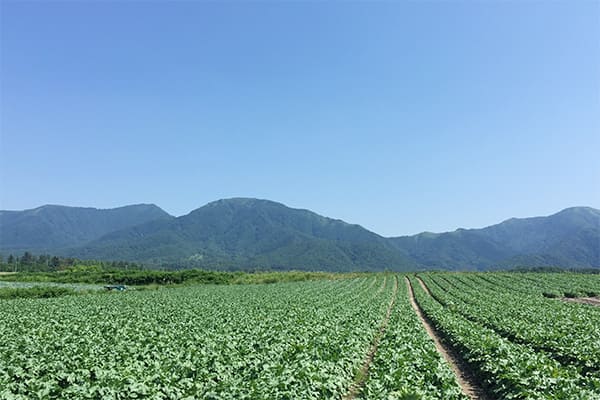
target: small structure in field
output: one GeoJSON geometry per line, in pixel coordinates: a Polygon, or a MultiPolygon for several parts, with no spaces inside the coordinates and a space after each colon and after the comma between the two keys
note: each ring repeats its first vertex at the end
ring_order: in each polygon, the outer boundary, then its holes
{"type": "Polygon", "coordinates": [[[110,291],[114,290],[119,291],[123,291],[127,289],[128,288],[124,285],[108,285],[104,286],[105,289],[110,291]]]}

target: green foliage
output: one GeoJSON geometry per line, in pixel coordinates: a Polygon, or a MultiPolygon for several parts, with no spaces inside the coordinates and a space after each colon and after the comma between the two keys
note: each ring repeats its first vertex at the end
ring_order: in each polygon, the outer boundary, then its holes
{"type": "Polygon", "coordinates": [[[588,310],[545,298],[532,291],[511,291],[503,278],[525,280],[515,274],[494,275],[490,274],[432,274],[422,276],[433,297],[425,293],[416,280],[412,278],[416,299],[428,317],[480,376],[481,381],[486,383],[498,398],[517,399],[594,399],[600,397],[600,376],[594,371],[597,366],[599,343],[593,339],[599,335],[600,321],[595,310],[588,310]],[[490,281],[490,276],[497,279],[495,284],[490,281]]]}
{"type": "Polygon", "coordinates": [[[237,399],[243,398],[304,399],[340,398],[351,384],[353,372],[362,362],[364,353],[389,302],[391,286],[380,292],[370,285],[372,279],[327,280],[269,285],[198,286],[154,291],[139,291],[113,295],[70,296],[45,301],[17,300],[3,303],[0,309],[0,332],[4,345],[0,347],[0,398],[119,398],[124,392],[129,397],[166,399],[201,398],[237,399]]]}
{"type": "Polygon", "coordinates": [[[123,270],[103,269],[96,266],[81,266],[58,272],[19,273],[7,275],[0,275],[0,281],[25,282],[48,282],[71,283],[104,284],[147,285],[213,284],[253,284],[302,281],[325,279],[338,279],[365,276],[361,273],[332,273],[297,271],[275,272],[263,272],[247,273],[239,271],[235,272],[226,272],[199,270],[195,269],[175,271],[139,270],[123,270]]]}
{"type": "Polygon", "coordinates": [[[379,344],[377,352],[369,371],[369,377],[359,399],[406,399],[435,400],[439,399],[454,400],[468,399],[462,392],[451,369],[438,352],[409,303],[409,297],[405,280],[400,278],[395,306],[392,312],[388,326],[379,344]]]}
{"type": "Polygon", "coordinates": [[[142,266],[133,262],[115,261],[81,260],[70,257],[65,258],[43,254],[37,256],[25,251],[22,256],[14,256],[10,253],[5,264],[0,261],[0,272],[43,272],[66,271],[85,271],[96,272],[106,270],[140,270],[142,266]]]}
{"type": "MultiPolygon", "coordinates": [[[[19,293],[44,293],[46,299],[20,298],[0,299],[0,398],[39,399],[123,398],[183,399],[188,398],[243,399],[312,399],[341,398],[354,382],[376,337],[379,343],[358,399],[465,399],[449,367],[436,350],[409,303],[407,287],[401,277],[397,292],[394,288],[395,278],[390,274],[331,274],[298,272],[288,273],[272,272],[251,274],[192,270],[175,272],[155,271],[110,271],[134,279],[178,278],[188,283],[207,280],[228,285],[194,285],[167,287],[151,283],[144,289],[111,294],[87,292],[82,296],[63,296],[74,292],[43,287],[19,293]],[[389,323],[381,325],[389,308],[389,323]]],[[[496,399],[600,399],[600,373],[598,369],[600,326],[598,308],[543,298],[542,292],[594,290],[600,286],[600,277],[579,274],[503,273],[420,273],[434,297],[425,292],[415,278],[411,278],[417,302],[442,336],[459,352],[496,399]]],[[[20,277],[64,277],[73,281],[94,275],[94,280],[108,271],[89,271],[85,269],[54,273],[16,274],[20,277]]]]}
{"type": "Polygon", "coordinates": [[[0,299],[30,298],[44,298],[59,297],[61,296],[77,294],[75,290],[69,288],[50,286],[52,287],[36,286],[37,287],[21,288],[0,288],[0,299]]]}
{"type": "MultiPolygon", "coordinates": [[[[516,342],[550,354],[564,364],[572,365],[587,373],[594,370],[600,375],[600,341],[583,341],[587,336],[600,337],[600,314],[591,312],[585,308],[553,300],[540,298],[532,278],[537,278],[546,285],[547,290],[560,290],[560,287],[553,287],[552,281],[556,276],[539,274],[528,274],[516,277],[502,274],[495,275],[499,281],[504,283],[506,288],[502,292],[498,292],[498,285],[482,279],[477,275],[451,274],[443,275],[433,275],[425,277],[427,281],[440,287],[443,291],[434,288],[436,298],[446,305],[449,300],[453,302],[454,310],[470,320],[481,324],[516,342]],[[515,278],[520,279],[521,283],[515,285],[511,284],[515,278]]],[[[565,297],[578,297],[575,290],[565,293],[565,297]]],[[[600,279],[595,279],[596,285],[600,287],[600,279]]],[[[568,275],[561,280],[568,281],[568,275]]]]}

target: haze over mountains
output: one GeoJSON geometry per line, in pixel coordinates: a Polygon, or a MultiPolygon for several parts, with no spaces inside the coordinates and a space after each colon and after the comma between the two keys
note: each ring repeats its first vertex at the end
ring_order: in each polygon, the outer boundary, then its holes
{"type": "Polygon", "coordinates": [[[194,267],[229,269],[293,269],[346,271],[353,270],[408,270],[432,268],[441,269],[479,270],[517,266],[600,267],[600,211],[589,207],[572,207],[550,216],[508,220],[482,229],[461,229],[441,234],[423,233],[412,236],[385,238],[360,226],[321,216],[308,210],[293,209],[272,201],[244,198],[234,198],[212,202],[181,217],[173,217],[155,205],[135,205],[106,210],[59,206],[46,206],[24,211],[0,211],[0,252],[4,254],[28,251],[89,259],[126,260],[141,262],[151,266],[194,267]]]}
{"type": "Polygon", "coordinates": [[[0,211],[0,250],[9,249],[16,251],[32,250],[37,251],[52,251],[68,247],[73,247],[81,245],[114,231],[135,226],[149,221],[173,218],[156,205],[146,204],[126,206],[112,209],[99,209],[83,207],[69,207],[57,205],[46,205],[34,209],[21,211],[0,211]]]}

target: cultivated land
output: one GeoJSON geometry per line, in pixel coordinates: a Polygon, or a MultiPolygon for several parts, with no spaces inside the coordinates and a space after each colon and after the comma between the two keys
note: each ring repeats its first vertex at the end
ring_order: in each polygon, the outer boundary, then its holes
{"type": "Polygon", "coordinates": [[[524,273],[446,273],[386,274],[370,274],[313,276],[307,281],[249,284],[159,286],[152,290],[131,290],[124,292],[70,291],[60,297],[0,299],[0,399],[100,398],[105,399],[151,398],[156,399],[579,399],[600,399],[600,307],[594,305],[600,293],[600,275],[524,273]]]}

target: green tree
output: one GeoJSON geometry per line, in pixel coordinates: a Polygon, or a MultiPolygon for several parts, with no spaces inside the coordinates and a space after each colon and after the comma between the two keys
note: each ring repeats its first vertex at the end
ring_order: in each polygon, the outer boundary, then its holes
{"type": "Polygon", "coordinates": [[[49,265],[51,269],[58,269],[60,265],[60,260],[57,256],[53,256],[50,260],[49,265]]]}
{"type": "Polygon", "coordinates": [[[34,263],[35,259],[35,258],[30,252],[26,251],[23,255],[21,259],[21,263],[24,265],[30,265],[34,263]]]}

